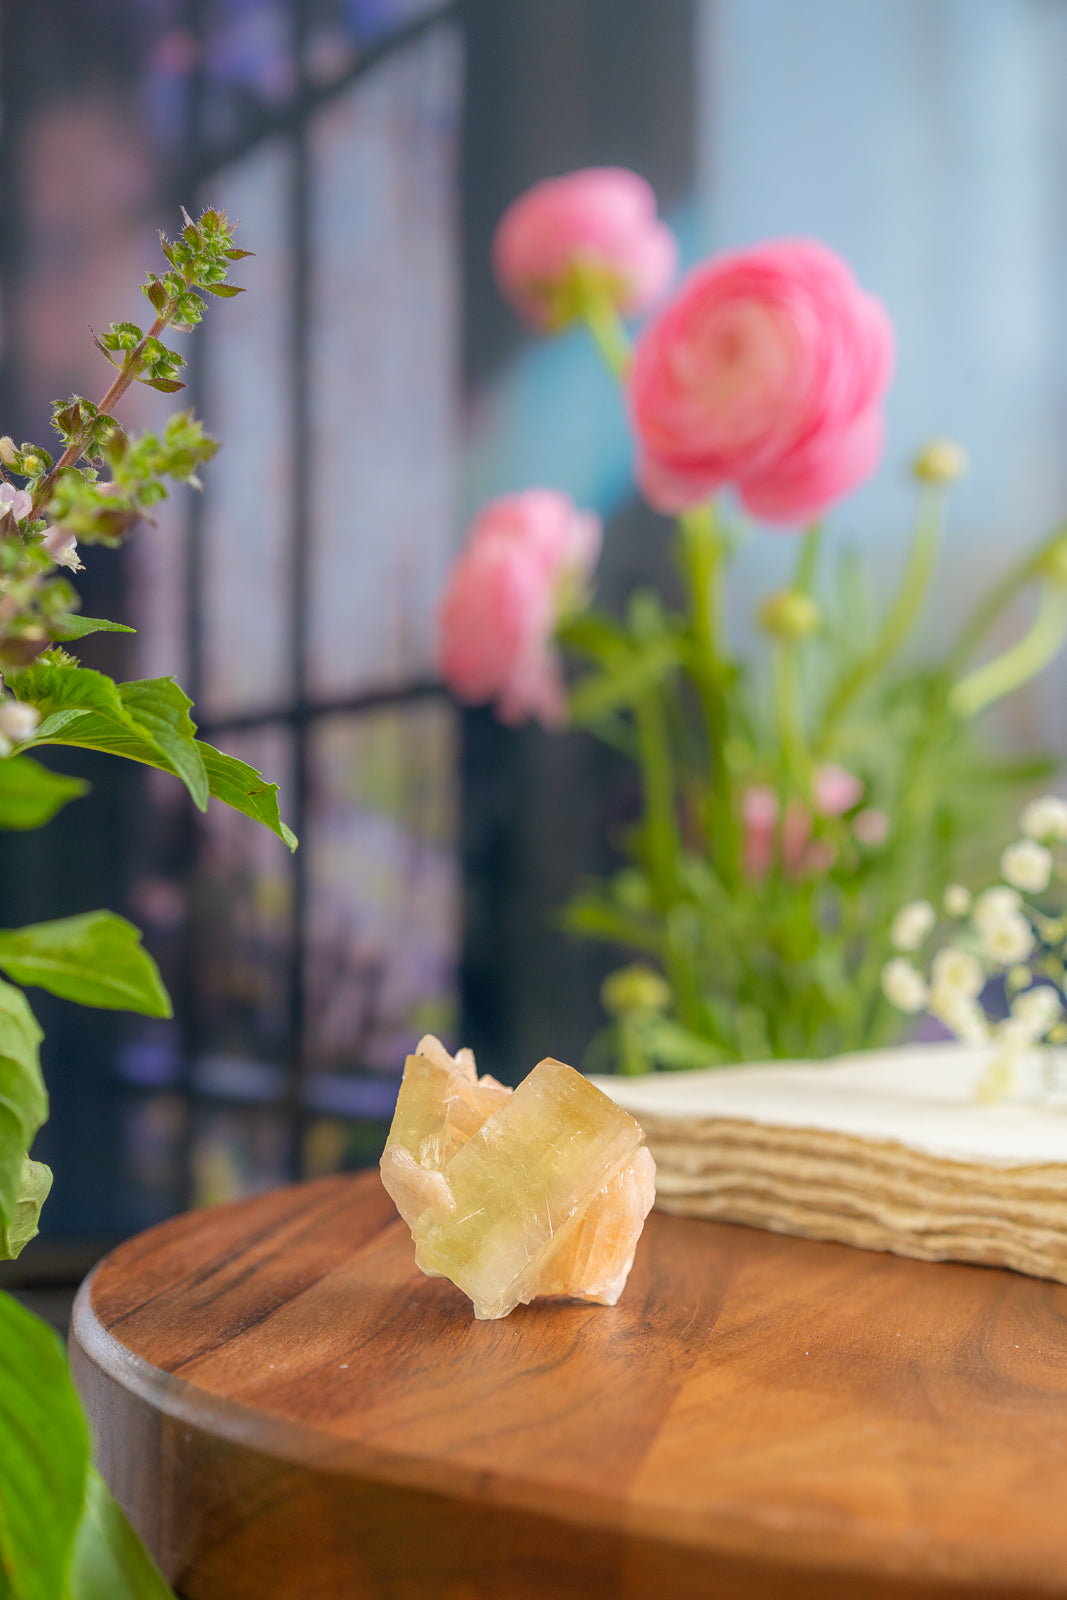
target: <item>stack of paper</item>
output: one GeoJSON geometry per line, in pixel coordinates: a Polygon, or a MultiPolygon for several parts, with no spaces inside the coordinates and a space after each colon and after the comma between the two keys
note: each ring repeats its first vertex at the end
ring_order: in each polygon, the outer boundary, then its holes
{"type": "Polygon", "coordinates": [[[1067,1051],[1035,1053],[1022,1061],[1014,1091],[995,1105],[978,1102],[975,1092],[990,1064],[989,1050],[953,1045],[919,1045],[837,1058],[831,1062],[763,1064],[634,1078],[602,1077],[593,1081],[641,1122],[657,1165],[657,1204],[661,1209],[933,1260],[946,1259],[998,1265],[1067,1283],[1067,1096],[1049,1081],[1067,1074],[1067,1051]]]}

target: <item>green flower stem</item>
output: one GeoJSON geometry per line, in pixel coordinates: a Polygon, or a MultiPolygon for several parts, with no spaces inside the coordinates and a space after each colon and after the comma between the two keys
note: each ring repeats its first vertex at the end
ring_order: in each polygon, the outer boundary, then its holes
{"type": "Polygon", "coordinates": [[[646,860],[657,908],[663,913],[674,900],[676,882],[676,865],[680,847],[680,840],[674,804],[673,779],[665,719],[655,690],[647,690],[635,699],[634,712],[644,790],[646,860]]]}
{"type": "Polygon", "coordinates": [[[1036,616],[1030,629],[1015,645],[967,676],[954,687],[949,696],[950,709],[962,717],[972,717],[993,702],[1011,692],[1041,672],[1058,654],[1067,638],[1067,588],[1058,583],[1045,583],[1042,587],[1036,616]]]}
{"type": "Polygon", "coordinates": [[[823,530],[821,524],[814,524],[806,531],[801,544],[797,567],[792,587],[796,591],[806,594],[811,594],[820,551],[823,530]]]}
{"type": "Polygon", "coordinates": [[[643,777],[645,817],[644,826],[645,857],[655,905],[663,924],[662,960],[679,1018],[690,1028],[702,1029],[702,1011],[699,988],[689,959],[679,948],[671,927],[671,912],[678,899],[678,863],[682,848],[674,800],[674,785],[666,722],[656,691],[647,690],[633,703],[638,742],[638,755],[643,777]]]}
{"type": "Polygon", "coordinates": [[[710,855],[721,880],[728,888],[736,885],[739,874],[739,841],[726,753],[729,731],[729,712],[725,691],[720,622],[722,574],[725,545],[714,505],[708,504],[685,512],[680,519],[680,555],[690,601],[688,666],[699,693],[704,712],[711,764],[710,855]]]}
{"type": "Polygon", "coordinates": [[[826,707],[816,754],[827,754],[842,715],[853,700],[893,659],[913,629],[922,608],[933,572],[944,522],[944,492],[939,486],[926,486],[922,489],[915,530],[904,575],[894,600],[871,649],[840,680],[826,707]]]}
{"type": "Polygon", "coordinates": [[[799,790],[806,796],[810,785],[810,758],[806,745],[799,701],[799,662],[796,641],[780,640],[774,643],[772,650],[773,696],[787,786],[799,790]]]}
{"type": "Polygon", "coordinates": [[[626,378],[631,359],[631,345],[622,321],[613,303],[605,293],[592,290],[582,297],[582,317],[608,369],[621,382],[626,378]]]}
{"type": "Polygon", "coordinates": [[[1052,551],[1067,539],[1067,525],[1060,525],[1051,532],[1034,551],[1027,553],[1005,576],[1001,583],[981,601],[965,624],[945,662],[944,671],[951,680],[959,674],[1005,609],[1043,570],[1052,551]]]}

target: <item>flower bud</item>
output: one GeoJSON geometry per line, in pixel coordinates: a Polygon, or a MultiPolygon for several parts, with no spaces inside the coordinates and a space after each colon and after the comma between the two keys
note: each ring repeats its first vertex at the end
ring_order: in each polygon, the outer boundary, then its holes
{"type": "Polygon", "coordinates": [[[12,742],[20,742],[32,737],[40,723],[40,715],[36,708],[13,699],[8,699],[0,703],[0,732],[12,742]]]}
{"type": "Polygon", "coordinates": [[[962,446],[950,440],[933,440],[921,451],[913,463],[913,475],[921,482],[936,485],[949,485],[965,476],[969,468],[969,458],[962,446]]]}
{"type": "Polygon", "coordinates": [[[639,962],[609,974],[602,984],[600,994],[605,1010],[617,1017],[639,1012],[650,1013],[667,1011],[671,1003],[671,990],[665,979],[652,968],[639,962]]]}
{"type": "Polygon", "coordinates": [[[799,590],[780,590],[769,596],[762,604],[758,613],[759,623],[767,633],[779,638],[796,640],[806,638],[815,632],[821,624],[821,612],[809,595],[799,590]]]}
{"type": "Polygon", "coordinates": [[[21,469],[24,475],[31,477],[38,475],[43,467],[43,461],[39,456],[32,454],[23,455],[21,469]]]}
{"type": "Polygon", "coordinates": [[[14,466],[18,458],[18,451],[9,435],[0,436],[0,463],[9,467],[14,466]]]}

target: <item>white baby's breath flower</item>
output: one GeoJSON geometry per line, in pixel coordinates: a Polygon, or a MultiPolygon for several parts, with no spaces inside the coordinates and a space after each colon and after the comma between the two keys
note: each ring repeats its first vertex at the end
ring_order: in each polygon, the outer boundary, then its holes
{"type": "Polygon", "coordinates": [[[945,989],[935,985],[930,991],[927,1009],[936,1017],[962,1042],[968,1044],[981,1044],[989,1038],[989,1027],[986,1017],[976,1000],[957,989],[945,989]]]}
{"type": "Polygon", "coordinates": [[[928,994],[927,985],[921,974],[912,964],[900,956],[889,961],[882,970],[881,985],[886,998],[898,1009],[909,1014],[914,1014],[924,1009],[928,994]]]}
{"type": "Polygon", "coordinates": [[[970,892],[965,886],[958,884],[950,884],[945,890],[943,900],[944,909],[947,915],[954,917],[966,916],[970,912],[972,905],[972,897],[970,892]]]}
{"type": "Polygon", "coordinates": [[[1028,960],[1034,947],[1034,934],[1029,924],[1021,914],[1016,913],[989,924],[981,930],[982,948],[987,957],[998,966],[1010,967],[1028,960]]]}
{"type": "Polygon", "coordinates": [[[985,891],[978,896],[974,904],[973,921],[975,927],[980,933],[1018,914],[1021,903],[1021,897],[1016,889],[1002,886],[996,886],[985,891]]]}
{"type": "Polygon", "coordinates": [[[1010,845],[1003,851],[1000,861],[1001,874],[1007,883],[1026,893],[1041,893],[1048,887],[1053,864],[1052,854],[1045,846],[1030,838],[1026,838],[1010,845]]]}
{"type": "Polygon", "coordinates": [[[1019,819],[1019,825],[1022,833],[1032,839],[1043,841],[1050,839],[1067,840],[1067,801],[1055,795],[1045,795],[1030,801],[1024,808],[1019,819]]]}
{"type": "Polygon", "coordinates": [[[11,699],[6,699],[0,705],[0,731],[9,741],[17,743],[32,737],[39,724],[40,716],[36,708],[11,699]]]}
{"type": "Polygon", "coordinates": [[[1015,999],[1011,1007],[1011,1017],[1032,1030],[1034,1039],[1040,1037],[1060,1018],[1063,1007],[1057,991],[1048,984],[1042,984],[1026,991],[1015,999]]]}
{"type": "Polygon", "coordinates": [[[938,990],[947,991],[952,990],[971,998],[978,997],[984,985],[984,974],[980,963],[972,954],[955,946],[950,946],[937,953],[932,963],[931,978],[933,986],[938,990]]]}
{"type": "Polygon", "coordinates": [[[914,952],[921,946],[936,923],[936,915],[931,904],[923,899],[906,904],[896,914],[891,925],[890,934],[891,944],[899,951],[914,952]]]}

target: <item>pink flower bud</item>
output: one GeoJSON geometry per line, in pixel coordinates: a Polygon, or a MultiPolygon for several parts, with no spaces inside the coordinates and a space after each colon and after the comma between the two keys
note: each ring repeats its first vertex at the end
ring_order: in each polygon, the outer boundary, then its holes
{"type": "Polygon", "coordinates": [[[810,812],[795,796],[787,804],[782,826],[782,863],[785,874],[790,877],[797,877],[807,869],[812,822],[810,812]]]}
{"type": "Polygon", "coordinates": [[[851,809],[858,803],[865,791],[862,781],[840,766],[833,764],[824,764],[815,770],[812,787],[814,804],[817,811],[825,816],[838,816],[851,809]]]}
{"type": "Polygon", "coordinates": [[[775,851],[775,836],[779,813],[779,803],[774,789],[767,785],[753,785],[744,791],[741,802],[741,812],[743,836],[742,851],[742,871],[748,879],[758,880],[767,876],[773,863],[775,851]]]}
{"type": "Polygon", "coordinates": [[[487,506],[472,525],[467,543],[453,567],[439,610],[439,665],[444,678],[457,697],[469,704],[494,703],[500,720],[514,724],[535,716],[547,727],[558,727],[567,720],[560,658],[552,638],[559,616],[578,598],[599,554],[602,527],[595,514],[578,511],[564,494],[538,489],[503,497],[487,506]]]}
{"type": "Polygon", "coordinates": [[[576,267],[586,270],[608,292],[620,312],[629,315],[644,310],[664,294],[676,270],[677,246],[671,231],[657,218],[655,195],[646,181],[635,173],[621,168],[593,168],[537,183],[508,208],[497,227],[492,249],[493,267],[502,291],[531,323],[540,328],[559,328],[577,314],[572,281],[576,267]]]}
{"type": "Polygon", "coordinates": [[[640,448],[639,476],[647,499],[658,509],[672,513],[706,500],[723,485],[734,485],[750,512],[768,522],[792,526],[807,522],[870,475],[880,459],[883,441],[882,400],[893,370],[893,331],[881,302],[861,291],[846,263],[820,242],[799,238],[719,255],[691,272],[675,298],[637,343],[631,386],[631,410],[640,448]]]}
{"type": "Polygon", "coordinates": [[[878,847],[884,843],[888,834],[888,818],[883,811],[872,808],[865,808],[857,814],[853,821],[853,831],[856,838],[862,844],[873,847],[878,847]]]}

